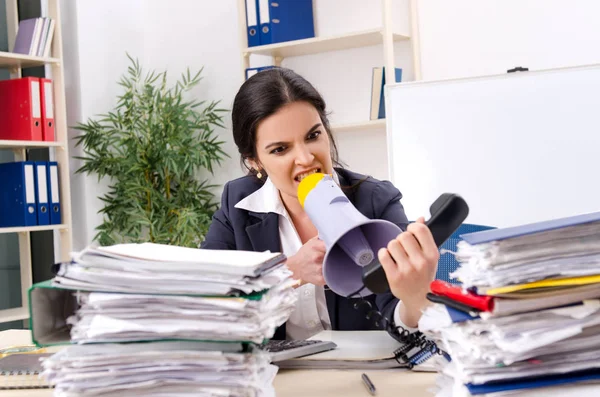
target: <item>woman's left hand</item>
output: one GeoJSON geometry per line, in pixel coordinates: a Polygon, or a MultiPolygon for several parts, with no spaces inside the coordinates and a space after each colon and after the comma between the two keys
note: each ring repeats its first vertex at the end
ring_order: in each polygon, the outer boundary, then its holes
{"type": "Polygon", "coordinates": [[[384,269],[392,294],[401,300],[400,315],[402,320],[407,326],[416,327],[423,309],[428,303],[426,295],[430,290],[430,283],[434,280],[440,255],[430,230],[425,224],[424,220],[421,216],[415,223],[409,224],[406,231],[402,233],[388,244],[387,248],[381,248],[378,253],[378,258],[384,269]]]}

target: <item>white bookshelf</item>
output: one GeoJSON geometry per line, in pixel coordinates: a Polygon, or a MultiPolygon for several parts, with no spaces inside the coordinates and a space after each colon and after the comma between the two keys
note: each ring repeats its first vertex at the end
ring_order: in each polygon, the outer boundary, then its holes
{"type": "Polygon", "coordinates": [[[20,307],[18,308],[2,310],[0,313],[2,313],[2,322],[9,322],[21,320],[25,320],[29,318],[29,311],[28,307],[20,307]]]}
{"type": "Polygon", "coordinates": [[[0,150],[5,149],[15,149],[19,150],[25,148],[44,148],[63,147],[64,143],[63,142],[33,141],[6,140],[0,140],[0,150]]]}
{"type": "MultiPolygon", "coordinates": [[[[275,44],[269,45],[245,48],[243,52],[247,54],[253,54],[284,58],[289,57],[298,56],[363,47],[375,45],[383,43],[384,32],[380,29],[373,29],[359,32],[354,32],[342,35],[326,37],[318,37],[275,44]]],[[[410,37],[392,33],[393,41],[408,40],[410,37]]]]}
{"type": "MultiPolygon", "coordinates": [[[[0,68],[24,68],[48,65],[51,64],[58,64],[61,60],[57,58],[49,58],[25,55],[21,54],[17,54],[9,52],[4,52],[0,51],[0,68]]],[[[6,1],[10,3],[10,0],[6,1]]],[[[8,3],[7,6],[8,9],[8,3]]]]}
{"type": "MultiPolygon", "coordinates": [[[[420,80],[421,76],[420,53],[420,36],[418,30],[418,17],[417,0],[408,0],[408,17],[410,25],[410,35],[405,35],[394,32],[392,21],[392,0],[381,0],[382,10],[382,23],[380,28],[353,32],[340,35],[310,38],[268,45],[248,47],[247,36],[245,0],[238,0],[238,11],[239,37],[242,61],[242,75],[245,80],[245,69],[251,67],[250,55],[260,55],[272,57],[272,64],[279,67],[285,58],[371,46],[381,44],[383,49],[383,56],[387,82],[395,81],[394,42],[400,41],[410,41],[412,60],[415,80],[420,80]]],[[[334,132],[341,133],[348,131],[370,131],[378,129],[385,129],[386,124],[384,119],[347,123],[340,123],[330,126],[334,132]]]]}
{"type": "Polygon", "coordinates": [[[8,227],[0,228],[0,234],[13,233],[24,233],[40,231],[57,230],[66,230],[68,227],[64,224],[60,224],[56,225],[44,225],[40,226],[18,227],[8,227]]]}
{"type": "MultiPolygon", "coordinates": [[[[6,52],[0,52],[0,68],[8,69],[12,79],[21,77],[23,68],[38,66],[47,66],[46,70],[50,71],[53,82],[53,90],[56,142],[45,142],[0,140],[0,150],[10,150],[14,153],[15,161],[21,161],[26,160],[27,150],[37,148],[49,148],[53,153],[54,160],[58,162],[62,224],[41,226],[0,228],[0,234],[13,233],[18,235],[22,306],[0,311],[0,323],[18,320],[25,320],[29,318],[28,299],[28,291],[32,284],[31,232],[48,230],[56,231],[55,236],[59,241],[54,245],[60,249],[56,257],[62,261],[68,261],[72,250],[72,228],[70,192],[68,142],[64,77],[62,62],[63,53],[62,49],[61,22],[59,4],[60,0],[47,0],[48,5],[47,16],[55,20],[55,29],[52,41],[51,57],[38,57],[6,52]]],[[[7,28],[9,48],[12,52],[18,28],[18,0],[6,0],[7,28]]]]}
{"type": "Polygon", "coordinates": [[[355,131],[367,131],[380,129],[385,128],[386,124],[385,119],[379,119],[377,120],[370,120],[365,122],[345,123],[331,124],[330,126],[331,130],[335,133],[339,133],[355,131]]]}

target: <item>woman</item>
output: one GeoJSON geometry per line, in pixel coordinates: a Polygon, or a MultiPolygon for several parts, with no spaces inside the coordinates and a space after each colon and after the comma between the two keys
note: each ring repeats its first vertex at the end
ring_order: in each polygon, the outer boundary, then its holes
{"type": "Polygon", "coordinates": [[[248,175],[227,183],[223,191],[221,207],[215,214],[202,248],[282,252],[288,257],[287,265],[299,281],[297,306],[287,322],[274,334],[277,339],[305,339],[325,329],[344,330],[376,329],[372,320],[367,319],[368,308],[354,308],[356,299],[343,297],[326,288],[322,269],[326,246],[317,236],[317,231],[298,201],[297,188],[302,178],[314,172],[332,174],[356,208],[368,218],[389,220],[405,231],[377,253],[389,281],[391,292],[366,298],[397,326],[415,328],[426,300],[429,285],[435,275],[439,253],[432,236],[422,218],[409,225],[400,200],[401,194],[392,184],[346,170],[339,166],[337,148],[330,131],[324,100],[312,85],[293,71],[281,67],[257,73],[244,83],[235,97],[232,113],[233,137],[241,155],[242,164],[250,170],[248,175]]]}

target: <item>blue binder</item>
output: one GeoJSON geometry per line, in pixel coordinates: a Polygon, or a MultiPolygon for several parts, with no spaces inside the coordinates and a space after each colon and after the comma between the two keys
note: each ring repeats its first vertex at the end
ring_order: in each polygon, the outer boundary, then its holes
{"type": "Polygon", "coordinates": [[[262,66],[264,67],[260,67],[248,68],[245,70],[246,80],[259,72],[266,70],[272,69],[278,66],[262,66]]]}
{"type": "Polygon", "coordinates": [[[463,240],[472,245],[502,240],[509,238],[518,237],[526,235],[558,229],[566,227],[578,225],[600,221],[600,212],[595,212],[539,222],[512,227],[488,230],[472,233],[464,234],[460,236],[463,240]]]}
{"type": "Polygon", "coordinates": [[[35,186],[35,174],[33,162],[14,162],[0,164],[0,227],[10,227],[33,226],[37,225],[35,186]]]}
{"type": "Polygon", "coordinates": [[[275,1],[265,0],[259,0],[260,38],[261,45],[265,45],[303,39],[315,37],[314,31],[313,8],[312,0],[279,0],[275,1]]]}
{"type": "Polygon", "coordinates": [[[511,391],[532,389],[537,388],[571,384],[581,382],[598,381],[600,378],[600,370],[595,369],[586,370],[561,374],[555,374],[517,379],[510,379],[506,381],[491,382],[484,384],[477,385],[469,383],[465,385],[469,391],[470,394],[475,395],[511,391]]]}
{"type": "Polygon", "coordinates": [[[46,225],[50,224],[49,206],[48,199],[47,172],[47,162],[42,161],[34,162],[35,188],[37,223],[39,225],[46,225]]]}
{"type": "Polygon", "coordinates": [[[259,28],[259,11],[258,0],[246,0],[246,15],[247,31],[248,47],[258,46],[261,45],[260,39],[259,28]]]}
{"type": "MultiPolygon", "coordinates": [[[[386,83],[385,76],[386,75],[385,70],[385,66],[383,69],[383,76],[381,90],[380,94],[379,111],[378,118],[381,119],[386,119],[385,105],[384,92],[384,88],[386,83]]],[[[400,68],[395,68],[395,82],[401,82],[402,74],[402,69],[400,68]]]]}
{"type": "Polygon", "coordinates": [[[61,210],[60,199],[59,182],[58,169],[58,163],[52,161],[48,163],[47,171],[48,193],[49,204],[50,224],[62,224],[61,210]]]}

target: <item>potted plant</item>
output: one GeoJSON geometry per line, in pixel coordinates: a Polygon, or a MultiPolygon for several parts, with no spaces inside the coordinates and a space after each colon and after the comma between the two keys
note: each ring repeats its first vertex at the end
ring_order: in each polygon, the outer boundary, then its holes
{"type": "Polygon", "coordinates": [[[109,191],[102,196],[104,220],[97,228],[95,239],[102,245],[143,241],[182,246],[197,247],[203,239],[217,206],[210,181],[198,177],[208,171],[211,175],[214,169],[227,155],[222,149],[223,141],[218,141],[214,128],[223,126],[222,119],[226,110],[217,108],[218,101],[207,102],[186,99],[186,94],[200,82],[202,69],[192,76],[188,69],[174,85],[168,87],[166,71],[162,73],[149,72],[143,77],[139,62],[127,55],[132,64],[118,83],[125,89],[113,110],[87,122],[77,124],[74,128],[80,131],[76,145],[83,148],[84,156],[76,157],[84,162],[77,172],[109,179],[109,191]]]}

